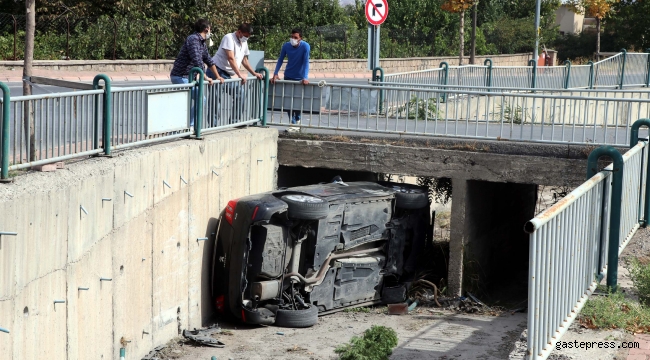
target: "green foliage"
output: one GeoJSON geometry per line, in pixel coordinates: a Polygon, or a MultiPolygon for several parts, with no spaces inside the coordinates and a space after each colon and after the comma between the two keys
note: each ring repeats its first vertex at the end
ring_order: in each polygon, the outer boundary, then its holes
{"type": "Polygon", "coordinates": [[[373,326],[365,331],[362,337],[353,337],[349,344],[345,344],[336,348],[335,353],[339,355],[341,360],[387,360],[392,353],[392,349],[398,344],[398,340],[396,332],[391,328],[380,326],[373,326]]]}
{"type": "Polygon", "coordinates": [[[348,308],[344,309],[344,312],[355,313],[369,313],[371,312],[371,308],[367,307],[357,307],[355,308],[348,308]]]}
{"type": "Polygon", "coordinates": [[[529,117],[528,112],[523,110],[521,106],[517,105],[513,107],[509,103],[504,106],[498,105],[498,111],[502,112],[503,120],[504,122],[508,123],[521,124],[526,122],[526,120],[530,120],[530,115],[529,117]]]}
{"type": "Polygon", "coordinates": [[[633,332],[647,332],[650,327],[650,309],[647,308],[629,299],[625,298],[624,294],[618,292],[611,293],[606,296],[595,296],[588,300],[581,312],[580,318],[580,322],[589,328],[610,329],[621,329],[633,332]]]}
{"type": "Polygon", "coordinates": [[[453,190],[452,181],[450,178],[444,178],[422,177],[417,177],[417,184],[426,187],[428,190],[428,195],[430,202],[435,202],[443,205],[447,204],[452,197],[452,188],[453,190]]]}
{"type": "Polygon", "coordinates": [[[637,291],[640,302],[645,305],[650,305],[650,264],[641,264],[638,259],[632,258],[627,264],[631,279],[633,283],[634,287],[637,291]]]}
{"type": "Polygon", "coordinates": [[[438,99],[436,98],[421,99],[415,95],[412,96],[408,103],[397,108],[397,117],[419,120],[437,120],[440,115],[436,105],[438,99]]]}

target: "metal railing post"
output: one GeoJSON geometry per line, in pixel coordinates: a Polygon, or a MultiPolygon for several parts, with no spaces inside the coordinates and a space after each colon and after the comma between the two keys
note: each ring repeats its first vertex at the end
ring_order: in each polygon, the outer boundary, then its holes
{"type": "Polygon", "coordinates": [[[257,72],[264,72],[264,86],[262,92],[262,109],[261,118],[262,126],[267,126],[267,112],[268,104],[269,84],[269,80],[270,82],[269,75],[270,75],[269,70],[265,67],[257,69],[257,72]]]}
{"type": "Polygon", "coordinates": [[[570,81],[571,65],[571,61],[569,60],[565,60],[564,63],[565,66],[566,64],[566,76],[565,80],[564,89],[568,89],[569,87],[570,81]]]}
{"type": "MultiPolygon", "coordinates": [[[[384,71],[382,67],[376,67],[373,69],[372,80],[374,81],[383,83],[384,81],[384,71]],[[379,75],[376,74],[379,72],[379,75]]],[[[380,90],[379,93],[379,104],[378,113],[382,114],[383,110],[384,94],[384,90],[380,90]]]]}
{"type": "MultiPolygon", "coordinates": [[[[645,203],[645,207],[641,210],[643,211],[642,218],[643,219],[640,223],[643,228],[647,227],[650,216],[650,164],[648,164],[646,171],[645,203]]],[[[640,119],[633,123],[631,130],[631,137],[630,148],[631,148],[637,145],[639,141],[639,127],[644,126],[650,130],[650,119],[640,119]]],[[[647,155],[650,159],[650,147],[646,152],[647,155]]],[[[644,160],[648,163],[648,158],[644,160]]],[[[650,142],[648,142],[648,146],[650,146],[650,142]]]]}
{"type": "MultiPolygon", "coordinates": [[[[448,84],[448,79],[449,65],[448,63],[444,61],[440,63],[440,68],[444,69],[443,70],[442,73],[441,73],[443,77],[443,81],[442,85],[447,86],[448,84]]],[[[447,93],[443,92],[441,98],[441,102],[445,103],[446,99],[446,94],[447,93]]]]}
{"type": "MultiPolygon", "coordinates": [[[[612,171],[612,176],[611,207],[609,229],[609,240],[607,270],[607,287],[612,291],[616,291],[617,285],[619,247],[620,241],[621,205],[622,196],[624,163],[623,158],[619,151],[610,146],[601,146],[590,153],[588,159],[587,180],[591,178],[598,173],[598,160],[603,157],[608,157],[613,160],[612,171]]],[[[607,224],[603,224],[601,228],[607,228],[607,224]]]]}
{"type": "Polygon", "coordinates": [[[10,115],[10,91],[8,86],[0,81],[0,88],[2,91],[3,100],[2,109],[2,125],[0,141],[1,141],[0,156],[0,165],[1,169],[0,180],[4,180],[8,179],[9,155],[9,149],[10,123],[9,119],[10,115]]]}
{"type": "Polygon", "coordinates": [[[589,89],[594,89],[594,83],[593,85],[594,77],[594,65],[593,61],[588,61],[588,65],[590,65],[589,75],[589,79],[588,84],[589,89]]]}
{"type": "MultiPolygon", "coordinates": [[[[486,78],[486,87],[492,87],[492,70],[493,64],[492,60],[488,58],[484,62],[484,66],[486,66],[487,75],[486,78]]],[[[491,89],[488,89],[488,93],[490,90],[491,89]]]]}
{"type": "MultiPolygon", "coordinates": [[[[111,80],[106,74],[98,74],[93,81],[93,89],[96,90],[99,88],[99,81],[103,79],[105,86],[104,90],[103,109],[103,117],[102,121],[103,133],[103,149],[105,155],[111,155],[112,116],[111,105],[112,102],[111,95],[111,80]]],[[[97,96],[95,99],[95,131],[94,133],[95,149],[98,149],[99,138],[98,131],[99,125],[98,106],[97,96]]]]}
{"type": "Polygon", "coordinates": [[[646,75],[646,87],[650,87],[650,48],[648,49],[646,49],[647,54],[647,58],[646,75]]]}
{"type": "Polygon", "coordinates": [[[537,63],[536,61],[531,59],[528,63],[529,66],[532,66],[531,71],[532,76],[531,81],[531,88],[534,89],[536,88],[536,83],[537,67],[537,63]]]}
{"type": "Polygon", "coordinates": [[[621,68],[620,77],[620,82],[619,89],[623,89],[624,84],[625,72],[625,67],[626,63],[627,53],[626,49],[623,49],[621,50],[623,59],[621,68]]]}
{"type": "MultiPolygon", "coordinates": [[[[199,74],[198,87],[197,95],[195,100],[195,119],[194,123],[195,137],[197,138],[201,138],[201,131],[203,112],[203,102],[204,80],[204,73],[202,69],[198,67],[195,67],[190,70],[189,75],[189,82],[192,84],[197,73],[199,74]]],[[[190,103],[190,110],[191,108],[191,101],[190,103]]]]}

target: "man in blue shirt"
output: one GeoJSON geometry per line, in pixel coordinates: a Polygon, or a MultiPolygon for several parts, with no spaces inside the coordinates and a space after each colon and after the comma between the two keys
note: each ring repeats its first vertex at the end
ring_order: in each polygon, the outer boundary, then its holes
{"type": "MultiPolygon", "coordinates": [[[[302,40],[302,31],[296,27],[291,33],[290,41],[283,44],[279,58],[277,62],[273,77],[270,82],[273,83],[279,78],[278,73],[283,64],[285,57],[288,57],[287,65],[284,72],[284,80],[300,81],[304,85],[309,84],[308,78],[310,51],[310,45],[306,42],[302,40]]],[[[296,124],[300,122],[301,118],[300,110],[287,110],[292,124],[296,124]]]]}

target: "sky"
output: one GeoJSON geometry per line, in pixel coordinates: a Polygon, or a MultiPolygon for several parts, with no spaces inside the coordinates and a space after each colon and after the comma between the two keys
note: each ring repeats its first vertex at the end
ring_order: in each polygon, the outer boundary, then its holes
{"type": "Polygon", "coordinates": [[[354,4],[354,0],[339,0],[340,5],[344,6],[350,4],[354,4]]]}

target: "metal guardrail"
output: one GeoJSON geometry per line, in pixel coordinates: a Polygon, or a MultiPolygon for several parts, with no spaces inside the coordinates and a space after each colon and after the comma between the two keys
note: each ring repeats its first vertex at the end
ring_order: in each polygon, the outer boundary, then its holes
{"type": "Polygon", "coordinates": [[[645,226],[650,215],[648,194],[648,165],[649,145],[647,141],[638,142],[638,130],[640,126],[650,126],[650,119],[641,119],[633,125],[631,135],[632,148],[623,155],[611,147],[602,147],[595,150],[589,156],[587,176],[588,180],[557,203],[528,222],[524,228],[530,235],[528,319],[528,359],[545,360],[553,350],[555,343],[563,336],[601,280],[606,276],[608,288],[617,289],[618,257],[640,226],[645,226]],[[611,157],[614,163],[597,173],[598,159],[603,156],[611,157]]]}
{"type": "Polygon", "coordinates": [[[268,72],[262,69],[267,74],[264,81],[251,76],[243,86],[239,79],[228,80],[223,84],[216,82],[211,86],[203,82],[203,73],[196,67],[191,75],[200,74],[200,81],[191,83],[138,87],[111,88],[110,79],[104,75],[98,75],[93,82],[95,90],[90,90],[40,95],[10,97],[8,87],[0,82],[0,89],[3,93],[0,116],[0,179],[8,179],[10,171],[76,158],[101,154],[110,155],[111,151],[178,138],[200,137],[204,133],[265,121],[264,101],[268,87],[268,72]],[[188,123],[168,131],[151,132],[154,125],[165,117],[150,110],[161,102],[149,104],[154,94],[172,95],[185,92],[186,108],[182,110],[188,115],[188,123]],[[197,121],[192,128],[189,123],[192,110],[197,121]],[[192,106],[199,98],[204,98],[202,106],[192,106]],[[105,89],[99,89],[100,80],[104,81],[105,89]],[[34,125],[32,130],[29,126],[31,117],[34,125]]]}
{"type": "Polygon", "coordinates": [[[594,90],[586,96],[529,92],[503,92],[483,90],[474,91],[463,88],[441,90],[434,87],[382,86],[342,84],[321,82],[304,86],[288,81],[277,81],[276,92],[291,94],[293,105],[287,105],[286,100],[279,106],[271,107],[269,123],[275,125],[342,131],[385,133],[425,136],[438,136],[550,143],[565,143],[599,145],[628,145],[632,122],[636,119],[650,117],[650,100],[644,92],[636,98],[638,92],[627,92],[619,97],[592,96],[602,94],[604,90],[594,90]],[[301,112],[303,116],[300,124],[292,125],[287,114],[292,111],[301,112]],[[317,99],[312,99],[312,94],[317,94],[313,87],[319,87],[320,94],[317,99]]]}
{"type": "Polygon", "coordinates": [[[617,88],[645,86],[650,88],[650,53],[628,53],[623,49],[622,52],[611,57],[594,63],[590,62],[586,65],[572,65],[570,61],[565,61],[564,66],[537,67],[532,60],[530,66],[516,66],[512,67],[492,66],[492,62],[489,58],[483,65],[450,66],[445,62],[441,63],[440,68],[383,75],[384,81],[394,83],[440,85],[452,85],[525,88],[549,88],[556,89],[579,88],[617,88]]]}

